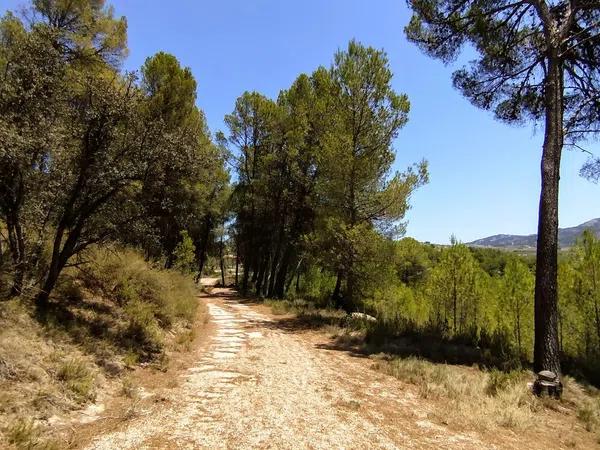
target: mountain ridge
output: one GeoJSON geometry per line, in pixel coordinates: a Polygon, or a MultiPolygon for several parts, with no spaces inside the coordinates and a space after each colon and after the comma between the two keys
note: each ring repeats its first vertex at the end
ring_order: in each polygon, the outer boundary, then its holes
{"type": "MultiPolygon", "coordinates": [[[[494,247],[498,248],[515,247],[535,248],[537,241],[537,234],[523,235],[501,234],[497,234],[469,242],[468,245],[483,247],[494,247]]],[[[559,228],[559,247],[569,247],[575,244],[577,238],[582,234],[585,229],[590,229],[594,232],[596,236],[600,237],[600,218],[595,218],[573,227],[559,228]]]]}

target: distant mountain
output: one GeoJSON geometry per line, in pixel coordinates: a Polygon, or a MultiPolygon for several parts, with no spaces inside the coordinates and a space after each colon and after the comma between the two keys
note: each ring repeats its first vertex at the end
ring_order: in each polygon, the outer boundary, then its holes
{"type": "MultiPolygon", "coordinates": [[[[527,235],[515,235],[499,234],[470,242],[468,245],[488,247],[505,247],[532,248],[536,248],[537,234],[527,235]]],[[[574,227],[559,229],[559,246],[563,248],[572,246],[585,229],[592,229],[597,236],[600,237],[600,218],[596,218],[574,227]]]]}

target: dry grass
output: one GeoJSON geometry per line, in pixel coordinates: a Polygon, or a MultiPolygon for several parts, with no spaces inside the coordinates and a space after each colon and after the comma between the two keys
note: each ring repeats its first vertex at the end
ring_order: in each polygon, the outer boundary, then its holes
{"type": "Polygon", "coordinates": [[[600,421],[600,398],[597,393],[583,387],[570,378],[566,379],[567,388],[564,397],[561,401],[545,398],[537,398],[531,392],[527,383],[532,380],[531,373],[524,371],[518,371],[507,373],[496,371],[485,371],[475,368],[439,364],[412,357],[406,358],[390,358],[385,355],[378,355],[375,359],[374,368],[416,386],[419,397],[436,402],[435,417],[440,423],[473,429],[490,431],[500,427],[516,431],[521,431],[531,428],[544,410],[551,410],[576,417],[589,432],[598,432],[600,421]]]}
{"type": "MultiPolygon", "coordinates": [[[[121,378],[125,376],[120,392],[136,402],[137,388],[127,382],[127,369],[149,361],[151,366],[163,371],[169,364],[168,350],[186,351],[191,349],[195,334],[193,322],[205,323],[205,310],[198,310],[197,292],[193,280],[178,273],[154,267],[133,250],[90,251],[86,256],[90,263],[78,269],[69,269],[53,294],[54,307],[43,324],[34,319],[32,303],[26,298],[0,302],[0,448],[11,447],[32,449],[53,448],[41,436],[47,436],[52,428],[46,425],[49,418],[66,416],[92,402],[99,391],[119,393],[121,378]]],[[[133,406],[129,415],[136,414],[133,406]]]]}
{"type": "Polygon", "coordinates": [[[36,425],[32,420],[22,419],[18,419],[11,423],[6,432],[7,441],[15,448],[19,450],[58,450],[62,448],[57,442],[45,439],[40,426],[36,425]]]}
{"type": "Polygon", "coordinates": [[[57,379],[61,381],[70,392],[75,400],[80,403],[84,403],[95,400],[95,376],[89,365],[83,359],[71,358],[60,364],[56,373],[57,379]]]}

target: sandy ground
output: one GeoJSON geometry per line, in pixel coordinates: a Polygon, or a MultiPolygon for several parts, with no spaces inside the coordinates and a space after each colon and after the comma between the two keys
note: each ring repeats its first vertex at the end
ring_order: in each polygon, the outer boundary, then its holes
{"type": "Polygon", "coordinates": [[[372,448],[493,448],[489,441],[484,444],[473,434],[457,434],[427,420],[430,413],[418,398],[394,379],[371,370],[369,360],[336,350],[316,341],[310,333],[302,333],[285,326],[278,320],[240,301],[230,289],[215,289],[210,297],[205,297],[214,327],[206,349],[195,365],[180,375],[185,378],[159,402],[153,403],[128,423],[124,429],[94,437],[87,449],[104,449],[281,448],[287,449],[372,448]]]}

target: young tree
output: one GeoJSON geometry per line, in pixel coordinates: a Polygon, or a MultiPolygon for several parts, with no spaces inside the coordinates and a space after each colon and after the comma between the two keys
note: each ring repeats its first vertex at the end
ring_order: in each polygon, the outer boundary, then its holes
{"type": "Polygon", "coordinates": [[[432,269],[428,280],[427,291],[433,303],[432,313],[434,322],[441,328],[449,328],[454,335],[470,331],[473,327],[477,326],[480,298],[478,287],[478,277],[482,276],[482,271],[468,248],[452,237],[450,247],[443,249],[439,263],[432,269]]]}
{"type": "Polygon", "coordinates": [[[529,342],[530,337],[526,331],[529,329],[528,324],[532,318],[533,308],[532,308],[534,277],[527,266],[516,258],[510,258],[506,265],[501,286],[500,310],[504,312],[506,317],[511,325],[520,355],[525,351],[523,347],[524,341],[529,342]]]}
{"type": "Polygon", "coordinates": [[[561,154],[564,144],[571,144],[600,129],[600,3],[596,0],[563,0],[559,1],[533,0],[516,1],[458,0],[408,0],[414,13],[406,30],[408,38],[429,54],[446,62],[453,61],[468,42],[481,56],[469,66],[454,73],[454,85],[478,107],[494,110],[498,119],[511,123],[530,121],[543,122],[544,138],[541,165],[542,180],[539,213],[535,295],[535,326],[534,371],[547,369],[560,373],[558,338],[557,281],[558,217],[558,195],[561,154]]]}
{"type": "Polygon", "coordinates": [[[412,192],[427,180],[427,168],[425,162],[402,173],[391,174],[390,169],[395,157],[393,141],[408,119],[409,103],[407,96],[397,94],[391,87],[392,74],[385,53],[351,40],[346,51],[339,51],[329,72],[329,99],[328,111],[331,116],[330,128],[325,139],[324,151],[319,160],[321,173],[319,182],[324,209],[328,217],[325,230],[333,245],[331,254],[336,265],[337,280],[332,299],[350,309],[358,294],[355,290],[358,275],[355,271],[358,254],[355,250],[356,239],[369,234],[355,232],[357,227],[375,227],[383,233],[394,234],[409,205],[408,201],[412,192]],[[342,293],[343,281],[346,287],[342,293]]]}

